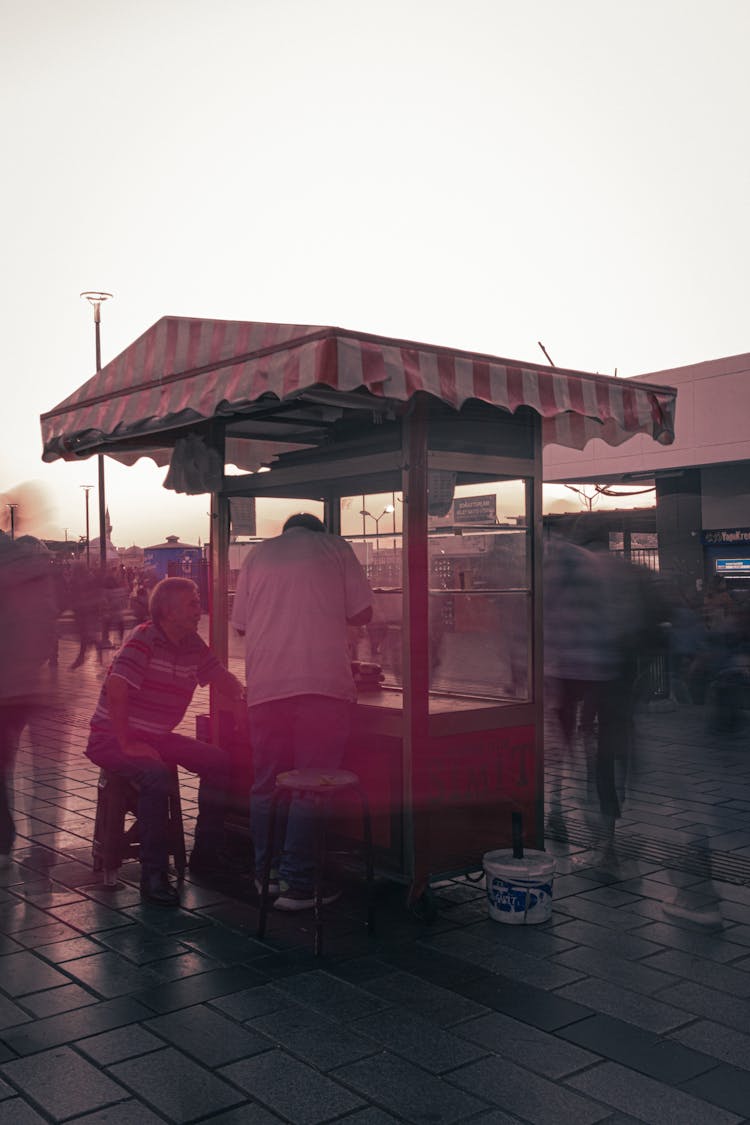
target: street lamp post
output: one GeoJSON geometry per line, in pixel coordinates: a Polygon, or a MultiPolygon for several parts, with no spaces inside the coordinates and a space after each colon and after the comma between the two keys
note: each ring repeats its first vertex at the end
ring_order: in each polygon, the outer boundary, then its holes
{"type": "Polygon", "coordinates": [[[376,529],[375,535],[379,536],[379,522],[385,515],[393,513],[396,510],[392,504],[387,504],[380,516],[374,516],[366,509],[361,510],[359,514],[364,517],[368,517],[374,521],[376,529]]]}
{"type": "Polygon", "coordinates": [[[15,537],[15,510],[19,507],[18,503],[10,502],[7,506],[10,512],[10,533],[11,541],[14,541],[15,537]]]}
{"type": "Polygon", "coordinates": [[[90,542],[89,507],[89,494],[94,486],[92,485],[81,485],[81,487],[85,492],[85,510],[86,532],[86,558],[87,568],[90,568],[90,542]]]}
{"type": "MultiPolygon", "coordinates": [[[[106,552],[107,546],[106,523],[106,505],[104,471],[104,456],[100,452],[97,456],[98,479],[100,568],[103,572],[106,568],[106,552]]],[[[84,291],[79,295],[88,301],[94,310],[95,344],[96,369],[97,373],[101,370],[100,324],[100,314],[101,304],[112,297],[111,293],[100,291],[84,291]]],[[[88,530],[87,524],[87,565],[89,561],[88,530]]]]}

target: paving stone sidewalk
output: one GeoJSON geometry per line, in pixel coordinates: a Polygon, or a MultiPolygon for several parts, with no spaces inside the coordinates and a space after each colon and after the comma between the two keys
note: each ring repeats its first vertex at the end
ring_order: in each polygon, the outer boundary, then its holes
{"type": "MultiPolygon", "coordinates": [[[[0,1125],[37,1125],[42,1122],[130,1125],[211,1121],[215,1125],[344,1122],[348,1125],[502,1123],[731,1125],[750,1121],[750,761],[746,734],[720,740],[706,734],[701,708],[646,711],[639,721],[639,757],[618,834],[619,862],[604,865],[584,804],[585,779],[580,759],[568,760],[549,740],[548,783],[553,798],[548,846],[558,860],[552,920],[536,927],[503,926],[488,919],[482,884],[461,877],[436,885],[437,919],[427,926],[404,909],[404,888],[385,883],[378,887],[377,934],[367,937],[360,893],[354,888],[327,912],[325,956],[314,959],[309,916],[273,916],[265,943],[256,940],[257,900],[253,891],[184,881],[182,910],[166,911],[140,905],[137,864],[125,864],[119,889],[106,891],[92,872],[90,851],[98,772],[83,756],[87,726],[102,676],[95,659],[72,673],[73,641],[61,640],[59,670],[49,670],[50,706],[22,739],[13,788],[18,837],[13,864],[0,871],[0,1125]],[[698,904],[712,887],[721,894],[723,929],[710,931],[667,917],[662,904],[679,894],[698,904]]],[[[181,785],[188,832],[195,822],[197,786],[188,774],[181,785]]],[[[207,701],[199,694],[183,729],[190,730],[207,701]]]]}

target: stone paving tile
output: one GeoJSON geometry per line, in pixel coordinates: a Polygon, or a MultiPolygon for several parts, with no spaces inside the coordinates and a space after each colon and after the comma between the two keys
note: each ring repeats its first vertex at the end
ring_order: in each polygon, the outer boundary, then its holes
{"type": "Polygon", "coordinates": [[[139,1024],[134,1024],[80,1040],[75,1043],[76,1049],[84,1053],[94,1062],[101,1066],[108,1066],[164,1047],[164,1041],[151,1033],[139,1024]]]}
{"type": "Polygon", "coordinates": [[[742,957],[746,952],[742,945],[737,943],[735,938],[728,936],[735,931],[720,931],[707,934],[697,927],[682,926],[665,922],[655,922],[642,926],[636,933],[653,943],[657,943],[662,947],[678,949],[721,963],[729,963],[742,957]]]}
{"type": "Polygon", "coordinates": [[[558,990],[557,996],[581,1004],[658,1034],[665,1033],[690,1021],[691,1017],[690,1011],[671,1004],[665,999],[671,990],[665,990],[658,1000],[631,991],[600,978],[590,978],[558,990]]]}
{"type": "Polygon", "coordinates": [[[57,907],[49,913],[68,926],[83,933],[91,934],[133,924],[131,919],[124,914],[111,909],[99,903],[88,899],[70,905],[57,907]]]}
{"type": "Polygon", "coordinates": [[[384,1052],[374,1057],[363,1060],[334,1072],[335,1076],[398,1118],[414,1123],[430,1122],[430,1125],[450,1125],[471,1116],[487,1106],[487,1100],[477,1098],[474,1093],[458,1089],[453,1082],[429,1074],[404,1059],[384,1052]]]}
{"type": "Polygon", "coordinates": [[[194,1056],[203,1065],[214,1068],[269,1050],[272,1045],[264,1036],[253,1030],[243,1027],[220,1013],[200,1004],[193,1007],[182,1009],[146,1022],[144,1027],[187,1054],[194,1056]]]}
{"type": "Polygon", "coordinates": [[[0,1038],[5,1038],[5,1029],[14,1027],[31,1019],[28,1013],[10,1000],[0,996],[0,1038]]]}
{"type": "MultiPolygon", "coordinates": [[[[364,987],[390,1004],[403,1006],[441,1027],[449,1026],[463,1019],[485,1013],[488,1007],[462,994],[461,990],[467,985],[455,982],[452,989],[440,988],[412,973],[396,972],[365,983],[364,987]]],[[[486,974],[478,980],[485,980],[486,974]]]]}
{"type": "MultiPolygon", "coordinates": [[[[522,1125],[521,1119],[495,1107],[471,1119],[471,1125],[522,1125]]],[[[610,1125],[610,1119],[606,1120],[605,1125],[610,1125]]]]}
{"type": "MultiPolygon", "coordinates": [[[[358,1022],[346,1026],[323,1017],[315,1009],[297,1004],[257,1018],[248,1025],[267,1037],[266,1046],[280,1045],[304,1062],[318,1070],[325,1072],[380,1051],[380,1043],[364,1036],[372,1020],[378,1020],[378,1013],[374,1014],[361,1021],[363,1034],[357,1034],[358,1022]]],[[[433,1025],[427,1025],[431,1034],[436,1033],[433,1025]]]]}
{"type": "Polygon", "coordinates": [[[163,978],[151,969],[135,965],[113,952],[103,952],[78,959],[66,964],[66,971],[102,998],[111,998],[131,994],[152,986],[157,987],[163,983],[163,978]]]}
{"type": "Polygon", "coordinates": [[[645,961],[632,961],[608,955],[604,952],[586,947],[577,947],[557,957],[556,961],[564,965],[577,970],[580,974],[586,974],[604,979],[635,992],[651,995],[673,982],[669,974],[651,967],[654,959],[650,958],[645,961]]]}
{"type": "Polygon", "coordinates": [[[482,975],[482,971],[459,956],[452,946],[449,953],[442,952],[431,943],[420,942],[413,946],[399,947],[385,951],[382,956],[382,962],[386,967],[386,972],[392,972],[395,967],[445,988],[449,988],[455,983],[461,983],[482,975]]]}
{"type": "Polygon", "coordinates": [[[175,981],[135,994],[135,998],[156,1013],[165,1013],[206,1001],[264,982],[263,977],[258,973],[245,967],[218,968],[209,972],[175,981]]]}
{"type": "MultiPolygon", "coordinates": [[[[746,947],[750,946],[750,925],[742,924],[737,924],[725,929],[724,933],[727,941],[738,944],[744,947],[743,952],[746,952],[746,947]]],[[[16,936],[21,940],[20,934],[16,936]]]]}
{"type": "Polygon", "coordinates": [[[357,1111],[340,1119],[341,1122],[347,1125],[398,1125],[397,1119],[377,1108],[373,1107],[357,1111]]]}
{"type": "Polygon", "coordinates": [[[62,987],[25,996],[22,1001],[25,1008],[38,1018],[43,1018],[85,1006],[97,1003],[98,998],[76,984],[69,984],[62,987]]]}
{"type": "MultiPolygon", "coordinates": [[[[5,934],[12,935],[16,940],[20,940],[19,936],[23,931],[42,926],[50,922],[50,916],[43,911],[22,900],[16,899],[12,902],[5,902],[0,904],[0,928],[5,934]]],[[[61,910],[72,909],[69,907],[60,907],[61,910]]]]}
{"type": "Polygon", "coordinates": [[[547,1031],[553,1031],[592,1014],[592,1008],[549,992],[503,978],[496,974],[489,974],[485,977],[456,989],[464,996],[479,1001],[487,1008],[502,1012],[523,1022],[547,1031]]]}
{"type": "Polygon", "coordinates": [[[5,957],[0,957],[0,989],[12,997],[24,996],[28,992],[38,992],[48,988],[55,988],[62,984],[70,984],[70,976],[66,976],[52,967],[35,954],[26,951],[22,953],[12,953],[5,957]]]}
{"type": "Polygon", "coordinates": [[[705,1100],[741,1116],[746,1115],[750,1106],[750,1072],[746,1069],[742,1069],[723,1064],[708,1072],[683,1083],[683,1089],[705,1100]]]}
{"type": "Polygon", "coordinates": [[[19,931],[14,935],[17,941],[29,950],[44,947],[53,942],[80,937],[79,931],[61,922],[52,922],[50,915],[45,915],[47,925],[35,926],[27,930],[19,931]]]}
{"type": "Polygon", "coordinates": [[[299,1003],[303,1003],[333,1018],[344,1020],[353,1020],[388,1007],[388,1003],[369,991],[359,988],[322,971],[314,971],[279,981],[274,985],[277,989],[299,1003]]]}
{"type": "Polygon", "coordinates": [[[362,1106],[362,1100],[348,1089],[281,1051],[274,1050],[252,1058],[234,1063],[221,1069],[220,1073],[280,1116],[299,1125],[316,1125],[362,1106]]]}
{"type": "MultiPolygon", "coordinates": [[[[557,1035],[549,1034],[498,1012],[493,1013],[466,1021],[455,1028],[455,1034],[481,1046],[493,1054],[508,1058],[533,1071],[551,1079],[558,1079],[599,1061],[600,1056],[561,1040],[557,1035]]],[[[584,1020],[572,1025],[572,1029],[587,1024],[591,1020],[584,1020]]]]}
{"type": "Polygon", "coordinates": [[[238,1021],[250,1020],[295,1006],[294,1001],[271,985],[262,985],[242,990],[220,997],[210,1000],[211,1007],[218,1009],[238,1021]]]}
{"type": "Polygon", "coordinates": [[[469,1065],[451,1074],[450,1081],[463,1089],[481,1092],[482,1097],[536,1125],[558,1125],[564,1121],[574,1122],[578,1125],[592,1125],[605,1120],[609,1113],[608,1109],[512,1062],[506,1058],[490,1057],[469,1065]]]}
{"type": "Polygon", "coordinates": [[[728,921],[739,924],[747,928],[750,927],[750,906],[743,903],[739,903],[729,899],[723,899],[720,905],[721,912],[726,923],[728,921]]]}
{"type": "Polygon", "coordinates": [[[679,1006],[689,1013],[704,1017],[726,1025],[745,1034],[750,1026],[750,1001],[729,996],[688,980],[682,981],[663,991],[659,996],[667,1004],[679,1006]]]}
{"type": "Polygon", "coordinates": [[[257,957],[269,958],[268,946],[247,937],[210,925],[184,935],[183,943],[188,947],[209,956],[226,965],[250,962],[257,957]]]}
{"type": "Polygon", "coordinates": [[[75,936],[77,937],[42,945],[36,947],[36,953],[52,963],[58,965],[64,965],[67,961],[102,951],[101,944],[85,936],[75,936]]]}
{"type": "Polygon", "coordinates": [[[663,1125],[666,1121],[687,1125],[740,1125],[741,1117],[710,1104],[704,1100],[655,1080],[614,1062],[605,1062],[599,1066],[568,1080],[568,1085],[624,1112],[628,1112],[649,1125],[663,1125]]]}
{"type": "Polygon", "coordinates": [[[211,1071],[197,1064],[193,1059],[170,1047],[110,1066],[110,1074],[158,1112],[179,1125],[205,1117],[211,1112],[231,1107],[247,1099],[241,1093],[211,1071]]]}
{"type": "Polygon", "coordinates": [[[161,907],[139,902],[137,905],[123,909],[120,915],[129,924],[135,923],[162,935],[188,936],[192,932],[199,931],[206,927],[206,919],[201,916],[182,909],[172,910],[165,910],[161,907]]]}
{"type": "MultiPolygon", "coordinates": [[[[131,926],[126,928],[98,934],[97,941],[137,965],[143,965],[188,951],[189,946],[176,938],[161,936],[141,926],[131,926]]],[[[98,952],[103,951],[99,947],[98,952]]]]}
{"type": "Polygon", "coordinates": [[[715,1067],[717,1062],[709,1055],[682,1045],[671,1038],[666,1038],[607,1015],[596,1015],[561,1030],[557,1033],[561,1038],[585,1048],[611,1061],[615,1061],[666,1083],[678,1084],[715,1067]]]}
{"type": "Polygon", "coordinates": [[[0,1031],[0,1038],[19,1055],[28,1055],[77,1040],[86,1036],[149,1018],[153,1013],[131,998],[121,998],[116,1000],[104,1001],[84,1008],[31,1022],[0,1031]]]}
{"type": "Polygon", "coordinates": [[[0,1125],[48,1125],[49,1118],[44,1118],[23,1099],[17,1097],[0,1103],[0,1125]]]}
{"type": "MultiPolygon", "coordinates": [[[[100,1111],[75,1118],[71,1125],[163,1125],[164,1118],[156,1115],[141,1102],[130,1099],[100,1111]]],[[[2,1125],[2,1121],[0,1117],[0,1125],[2,1125]]]]}
{"type": "Polygon", "coordinates": [[[670,1038],[698,1051],[735,1066],[750,1070],[750,1031],[746,1034],[710,1020],[700,1020],[690,1025],[670,1032],[670,1038]]]}
{"type": "MultiPolygon", "coordinates": [[[[280,1125],[281,1119],[257,1102],[245,1104],[210,1117],[210,1125],[280,1125]]],[[[348,1117],[340,1120],[349,1121],[348,1117]]]]}
{"type": "Polygon", "coordinates": [[[179,955],[156,961],[151,963],[150,967],[163,981],[172,981],[196,975],[210,971],[218,967],[215,960],[193,952],[186,952],[179,955]]]}
{"type": "MultiPolygon", "coordinates": [[[[633,912],[633,907],[626,910],[620,910],[590,901],[587,896],[567,898],[560,903],[555,903],[553,909],[553,916],[559,914],[568,915],[569,919],[576,918],[621,932],[626,932],[644,925],[644,920],[642,916],[633,912]]],[[[642,905],[638,903],[633,906],[642,905]]]]}
{"type": "Polygon", "coordinates": [[[403,1008],[395,1008],[369,1016],[350,1025],[373,1040],[379,1045],[434,1074],[440,1074],[480,1058],[487,1052],[447,1031],[439,1029],[427,1020],[403,1008]]]}
{"type": "Polygon", "coordinates": [[[635,960],[660,951],[660,947],[642,936],[642,930],[636,935],[629,933],[614,933],[609,929],[602,926],[580,920],[574,920],[565,926],[565,936],[568,941],[604,951],[618,957],[635,960]]]}
{"type": "Polygon", "coordinates": [[[750,974],[734,966],[720,965],[678,950],[666,950],[646,960],[644,964],[707,986],[712,989],[745,999],[750,998],[750,974]]]}
{"type": "Polygon", "coordinates": [[[123,1099],[127,1096],[122,1087],[68,1047],[60,1047],[37,1054],[32,1058],[17,1059],[0,1065],[0,1073],[54,1119],[59,1120],[96,1109],[123,1099]]]}

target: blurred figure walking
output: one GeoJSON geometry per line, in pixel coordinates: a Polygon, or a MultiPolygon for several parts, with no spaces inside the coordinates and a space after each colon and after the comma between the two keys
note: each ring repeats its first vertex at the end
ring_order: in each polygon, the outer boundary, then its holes
{"type": "Polygon", "coordinates": [[[43,664],[49,660],[55,634],[57,608],[48,551],[42,543],[28,535],[14,541],[0,531],[0,867],[8,866],[15,836],[15,828],[8,801],[7,778],[12,769],[21,734],[35,710],[45,702],[39,675],[43,664]]]}

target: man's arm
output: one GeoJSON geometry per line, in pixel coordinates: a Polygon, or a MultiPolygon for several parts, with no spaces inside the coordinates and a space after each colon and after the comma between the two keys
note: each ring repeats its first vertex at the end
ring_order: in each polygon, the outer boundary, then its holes
{"type": "Polygon", "coordinates": [[[111,673],[107,681],[106,698],[108,712],[116,738],[124,754],[131,757],[144,757],[159,760],[160,756],[154,747],[132,735],[129,724],[129,705],[130,685],[123,677],[111,673]]]}
{"type": "Polygon", "coordinates": [[[225,696],[233,702],[241,701],[244,698],[245,690],[241,682],[230,672],[222,666],[219,666],[212,674],[208,682],[217,689],[221,695],[225,696]]]}

